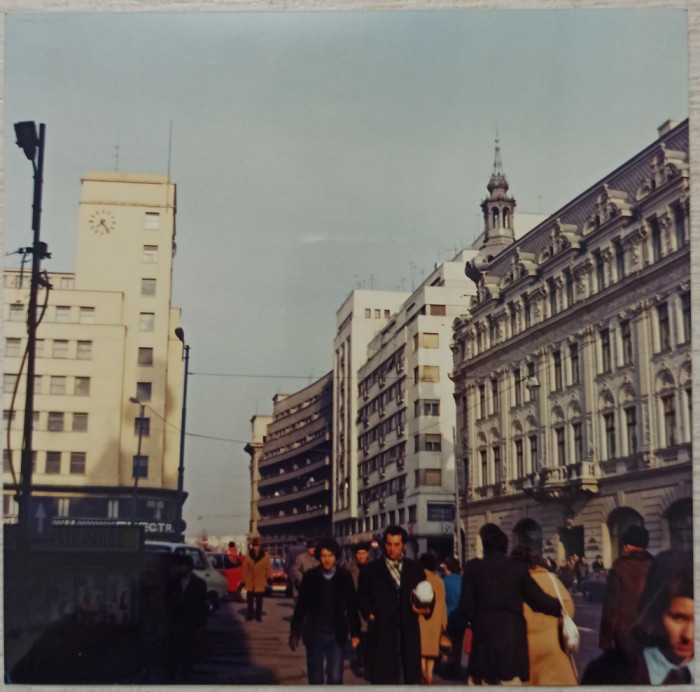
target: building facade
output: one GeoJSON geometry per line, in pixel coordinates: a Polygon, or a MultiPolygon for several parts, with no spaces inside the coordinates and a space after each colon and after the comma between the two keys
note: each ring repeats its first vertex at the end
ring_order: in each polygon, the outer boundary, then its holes
{"type": "Polygon", "coordinates": [[[510,535],[511,545],[526,542],[557,562],[572,553],[591,559],[600,553],[608,567],[618,554],[620,535],[629,524],[643,525],[650,531],[650,551],[692,547],[691,340],[688,123],[662,125],[659,139],[517,240],[508,229],[514,203],[501,169],[494,171],[483,206],[485,229],[483,248],[466,270],[478,287],[467,314],[454,321],[454,370],[461,531],[465,558],[481,554],[478,531],[485,522],[496,522],[510,535]]]}
{"type": "MultiPolygon", "coordinates": [[[[258,474],[256,507],[252,510],[257,518],[257,530],[266,549],[281,556],[299,535],[312,539],[331,534],[331,451],[332,429],[333,375],[332,371],[304,389],[290,395],[278,394],[273,398],[273,418],[267,425],[261,454],[257,461],[258,474]]],[[[254,451],[251,445],[245,449],[250,453],[254,451]]]]}
{"type": "MultiPolygon", "coordinates": [[[[171,306],[176,207],[175,186],[168,176],[119,173],[91,173],[81,182],[76,273],[50,273],[51,290],[41,289],[38,299],[41,321],[37,330],[33,447],[34,453],[33,496],[50,496],[55,525],[88,522],[137,521],[145,525],[148,537],[170,537],[174,535],[183,379],[182,345],[173,332],[180,322],[180,310],[171,306]]],[[[16,520],[15,492],[18,484],[26,381],[21,361],[27,344],[26,319],[30,280],[28,271],[5,269],[5,348],[4,395],[5,442],[3,511],[6,522],[16,520]]]]}

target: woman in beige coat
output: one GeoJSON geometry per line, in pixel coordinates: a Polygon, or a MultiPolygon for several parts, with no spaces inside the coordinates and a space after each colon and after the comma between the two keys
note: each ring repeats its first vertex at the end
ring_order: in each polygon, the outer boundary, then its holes
{"type": "Polygon", "coordinates": [[[260,547],[260,538],[254,537],[251,542],[251,549],[244,559],[243,563],[242,578],[247,594],[247,613],[246,620],[251,621],[254,615],[254,600],[255,602],[255,618],[259,623],[262,619],[262,600],[268,582],[272,576],[270,556],[260,547]]]}
{"type": "Polygon", "coordinates": [[[432,614],[427,618],[423,615],[419,615],[421,648],[422,683],[432,685],[434,664],[440,653],[440,637],[445,632],[447,625],[447,613],[444,582],[434,571],[437,567],[437,559],[430,553],[421,556],[418,561],[425,571],[425,577],[432,587],[435,595],[435,600],[432,614]]]}
{"type": "MultiPolygon", "coordinates": [[[[527,625],[527,636],[530,673],[529,680],[526,684],[532,686],[567,686],[578,685],[572,662],[562,648],[560,641],[559,620],[550,616],[532,611],[527,604],[523,604],[523,612],[527,625]]],[[[533,579],[544,592],[557,599],[557,592],[552,581],[552,577],[557,581],[559,593],[563,601],[564,608],[571,618],[574,614],[574,604],[568,591],[557,577],[546,569],[544,561],[527,548],[519,547],[513,550],[511,557],[525,562],[533,579]]]]}

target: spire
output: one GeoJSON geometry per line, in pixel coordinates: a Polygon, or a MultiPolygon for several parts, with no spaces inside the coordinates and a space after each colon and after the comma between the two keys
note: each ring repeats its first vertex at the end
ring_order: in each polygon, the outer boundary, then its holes
{"type": "Polygon", "coordinates": [[[489,195],[481,204],[485,225],[484,244],[490,251],[496,253],[514,241],[513,216],[516,204],[515,200],[507,194],[509,186],[504,173],[501,156],[500,142],[496,132],[493,172],[487,186],[489,195]]]}
{"type": "Polygon", "coordinates": [[[493,176],[499,176],[504,177],[501,158],[500,146],[498,136],[497,136],[495,140],[495,152],[494,161],[493,176]]]}

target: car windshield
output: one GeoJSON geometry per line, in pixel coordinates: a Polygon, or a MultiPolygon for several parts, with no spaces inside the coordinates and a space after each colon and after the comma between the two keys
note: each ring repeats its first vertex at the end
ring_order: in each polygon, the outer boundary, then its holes
{"type": "Polygon", "coordinates": [[[277,569],[282,569],[284,568],[284,564],[280,558],[272,558],[271,563],[272,568],[277,569]]]}

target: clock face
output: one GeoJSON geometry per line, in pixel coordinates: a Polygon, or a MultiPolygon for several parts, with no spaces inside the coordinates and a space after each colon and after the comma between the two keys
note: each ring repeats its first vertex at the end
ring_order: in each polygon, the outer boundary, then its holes
{"type": "Polygon", "coordinates": [[[99,235],[109,234],[115,230],[116,226],[116,220],[114,216],[110,211],[103,209],[98,209],[89,216],[89,226],[93,232],[99,235]]]}

